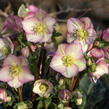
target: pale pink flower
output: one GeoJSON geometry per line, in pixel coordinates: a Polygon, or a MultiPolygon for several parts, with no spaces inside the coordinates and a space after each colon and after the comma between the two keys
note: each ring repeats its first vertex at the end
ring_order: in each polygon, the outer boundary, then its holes
{"type": "Polygon", "coordinates": [[[86,62],[84,58],[81,46],[82,45],[77,43],[73,43],[71,44],[63,44],[59,45],[58,49],[56,53],[52,59],[50,65],[50,67],[56,71],[61,73],[62,75],[68,78],[70,78],[77,75],[79,73],[77,72],[83,71],[86,67],[86,62]]]}
{"type": "Polygon", "coordinates": [[[27,59],[21,56],[18,57],[14,55],[9,54],[11,55],[7,55],[9,56],[4,60],[3,65],[3,66],[0,70],[0,80],[4,82],[7,82],[11,87],[18,88],[23,85],[23,84],[28,82],[34,80],[34,77],[31,73],[29,69],[29,67],[27,59]]]}
{"type": "Polygon", "coordinates": [[[28,41],[36,43],[39,42],[48,42],[51,38],[53,32],[55,21],[56,23],[55,19],[49,16],[45,13],[41,12],[43,11],[41,10],[38,12],[29,12],[24,18],[23,23],[22,21],[23,28],[26,33],[26,37],[28,41]]]}
{"type": "Polygon", "coordinates": [[[96,38],[96,33],[93,27],[93,25],[91,21],[88,17],[83,17],[85,18],[76,19],[78,18],[72,18],[68,19],[67,24],[68,31],[67,42],[70,43],[71,43],[76,40],[77,42],[81,43],[83,51],[84,52],[86,52],[88,48],[90,45],[91,44],[93,43],[96,38]]]}
{"type": "Polygon", "coordinates": [[[102,35],[102,39],[108,42],[109,42],[109,28],[107,28],[107,29],[103,31],[102,35]]]}
{"type": "Polygon", "coordinates": [[[52,91],[53,90],[53,86],[52,83],[47,80],[41,79],[39,80],[37,80],[34,84],[33,92],[37,94],[42,97],[48,97],[52,91]]]}

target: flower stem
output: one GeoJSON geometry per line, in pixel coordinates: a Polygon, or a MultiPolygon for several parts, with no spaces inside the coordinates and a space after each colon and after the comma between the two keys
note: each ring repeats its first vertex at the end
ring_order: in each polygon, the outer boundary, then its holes
{"type": "Polygon", "coordinates": [[[19,100],[22,101],[23,101],[22,91],[22,87],[20,87],[18,88],[19,100]]]}

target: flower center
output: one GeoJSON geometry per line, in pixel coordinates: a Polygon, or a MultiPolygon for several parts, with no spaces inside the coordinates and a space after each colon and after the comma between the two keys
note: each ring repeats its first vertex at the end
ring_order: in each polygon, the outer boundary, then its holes
{"type": "Polygon", "coordinates": [[[66,67],[72,66],[75,62],[73,61],[75,61],[73,57],[69,55],[68,56],[64,56],[62,59],[63,63],[66,67]]]}
{"type": "Polygon", "coordinates": [[[8,47],[3,47],[2,50],[4,55],[8,55],[10,51],[8,47]]]}
{"type": "Polygon", "coordinates": [[[40,24],[36,24],[34,27],[34,31],[38,34],[41,35],[45,34],[47,29],[45,24],[42,23],[38,23],[40,24]]]}
{"type": "Polygon", "coordinates": [[[80,40],[86,40],[88,36],[88,32],[84,29],[82,28],[77,31],[77,35],[78,35],[80,40]]]}
{"type": "Polygon", "coordinates": [[[19,73],[20,75],[22,71],[20,66],[16,65],[12,65],[10,68],[10,73],[12,77],[15,77],[19,75],[19,73]]]}
{"type": "Polygon", "coordinates": [[[39,87],[40,91],[45,92],[47,91],[48,87],[48,85],[47,85],[43,83],[43,85],[42,83],[39,87]]]}

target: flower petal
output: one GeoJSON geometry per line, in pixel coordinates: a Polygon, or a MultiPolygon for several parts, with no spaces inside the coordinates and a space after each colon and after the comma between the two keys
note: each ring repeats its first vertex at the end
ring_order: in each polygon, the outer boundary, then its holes
{"type": "Polygon", "coordinates": [[[65,51],[66,55],[70,55],[75,59],[81,59],[83,56],[83,52],[81,46],[81,44],[77,43],[71,43],[73,44],[69,44],[66,48],[65,51]]]}
{"type": "Polygon", "coordinates": [[[32,5],[31,5],[28,7],[29,11],[36,12],[40,11],[39,10],[36,6],[32,5]]]}
{"type": "Polygon", "coordinates": [[[20,64],[20,60],[14,55],[10,55],[12,54],[8,55],[8,56],[4,61],[3,66],[9,66],[14,64],[18,64],[19,65],[20,64]]]}
{"type": "Polygon", "coordinates": [[[40,42],[48,42],[51,38],[52,34],[45,34],[43,38],[40,42]]]}
{"type": "Polygon", "coordinates": [[[19,80],[22,84],[25,83],[30,82],[28,81],[33,81],[34,79],[34,77],[31,73],[28,67],[22,67],[22,71],[23,70],[21,75],[19,75],[19,80]]]}
{"type": "Polygon", "coordinates": [[[70,18],[69,20],[68,18],[67,24],[68,32],[71,33],[75,33],[79,28],[83,27],[83,25],[79,19],[74,18],[70,18]]]}
{"type": "Polygon", "coordinates": [[[23,85],[18,79],[18,77],[15,77],[13,80],[8,82],[8,83],[11,87],[18,88],[23,85]]]}
{"type": "Polygon", "coordinates": [[[9,71],[9,67],[5,67],[1,69],[0,72],[0,80],[4,82],[8,82],[14,79],[10,76],[9,71]]]}
{"type": "Polygon", "coordinates": [[[66,72],[62,73],[61,74],[66,77],[69,78],[76,76],[78,73],[78,67],[76,65],[72,65],[74,66],[68,67],[67,68],[66,72]]]}
{"type": "Polygon", "coordinates": [[[83,71],[86,67],[86,63],[85,59],[80,59],[82,60],[76,60],[75,63],[78,67],[79,72],[80,71],[83,71]]]}
{"type": "Polygon", "coordinates": [[[30,33],[34,33],[33,29],[35,25],[38,21],[37,19],[33,17],[34,18],[29,18],[22,21],[23,29],[26,31],[24,32],[30,33]]]}
{"type": "Polygon", "coordinates": [[[36,43],[41,41],[42,40],[44,36],[40,36],[40,35],[33,33],[35,34],[26,34],[26,37],[28,41],[36,43]]]}
{"type": "Polygon", "coordinates": [[[50,67],[54,69],[55,71],[60,72],[62,73],[66,71],[66,68],[63,64],[62,60],[62,56],[61,55],[57,55],[57,53],[52,59],[51,64],[50,62],[50,67]]]}
{"type": "MultiPolygon", "coordinates": [[[[52,30],[54,25],[56,22],[57,21],[53,18],[49,16],[46,16],[44,19],[44,23],[46,24],[49,29],[52,30]]],[[[51,31],[51,32],[52,32],[53,31],[51,31]]]]}
{"type": "Polygon", "coordinates": [[[84,17],[79,20],[82,21],[85,27],[84,28],[86,29],[93,28],[93,25],[90,19],[91,18],[86,17],[84,17]]]}

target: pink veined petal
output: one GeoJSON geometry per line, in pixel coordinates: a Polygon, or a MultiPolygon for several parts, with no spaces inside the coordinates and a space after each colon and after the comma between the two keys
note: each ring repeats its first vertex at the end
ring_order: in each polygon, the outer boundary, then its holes
{"type": "Polygon", "coordinates": [[[27,16],[24,16],[24,20],[29,19],[35,17],[36,17],[36,13],[34,12],[29,12],[25,15],[27,16]]]}
{"type": "Polygon", "coordinates": [[[26,37],[28,41],[36,43],[41,41],[44,37],[44,36],[39,35],[35,33],[34,34],[30,34],[28,33],[27,32],[26,37]]]}
{"type": "Polygon", "coordinates": [[[23,85],[18,79],[18,77],[15,77],[13,80],[8,82],[9,86],[13,87],[14,88],[18,88],[23,85]]]}
{"type": "Polygon", "coordinates": [[[10,55],[12,54],[8,55],[8,56],[4,61],[3,66],[9,66],[14,64],[18,64],[19,66],[20,62],[19,59],[14,55],[10,55]]]}
{"type": "Polygon", "coordinates": [[[53,27],[56,22],[57,21],[53,18],[49,16],[46,16],[43,21],[44,21],[44,22],[47,26],[49,29],[49,30],[53,28],[53,27]]]}
{"type": "Polygon", "coordinates": [[[81,60],[76,60],[75,63],[78,67],[78,70],[79,72],[84,70],[86,67],[86,63],[85,59],[79,59],[81,60]]]}
{"type": "Polygon", "coordinates": [[[62,60],[62,56],[61,55],[57,55],[57,53],[52,59],[50,65],[51,68],[58,72],[64,73],[66,70],[66,68],[63,64],[62,60]]]}
{"type": "Polygon", "coordinates": [[[0,71],[0,80],[4,82],[8,82],[14,79],[10,76],[9,71],[9,67],[3,67],[0,71]]]}
{"type": "Polygon", "coordinates": [[[71,56],[75,59],[81,59],[83,56],[83,52],[81,46],[81,44],[77,43],[74,43],[70,44],[67,46],[65,51],[66,55],[70,55],[71,56]]]}
{"type": "Polygon", "coordinates": [[[52,34],[45,34],[43,38],[40,42],[49,42],[51,38],[52,34]]]}
{"type": "Polygon", "coordinates": [[[58,47],[58,49],[56,53],[58,55],[65,56],[66,55],[65,51],[68,45],[66,44],[60,44],[58,47]]]}
{"type": "Polygon", "coordinates": [[[76,65],[72,65],[74,66],[67,67],[66,72],[61,73],[62,75],[68,78],[71,78],[77,76],[78,72],[78,67],[76,65]]]}
{"type": "Polygon", "coordinates": [[[88,30],[88,35],[87,42],[88,44],[92,44],[96,38],[97,37],[96,32],[94,29],[88,29],[87,32],[88,30]]]}
{"type": "Polygon", "coordinates": [[[93,28],[93,25],[90,19],[91,18],[85,17],[84,17],[80,19],[80,22],[81,20],[84,25],[85,30],[86,29],[93,28]]]}
{"type": "Polygon", "coordinates": [[[31,73],[28,67],[22,67],[22,71],[23,70],[21,75],[19,75],[19,80],[22,84],[25,83],[30,82],[28,81],[33,81],[34,79],[34,77],[31,73]]]}
{"type": "Polygon", "coordinates": [[[68,18],[67,24],[68,32],[71,33],[75,33],[76,31],[82,27],[83,27],[83,26],[82,22],[78,19],[74,18],[70,18],[69,20],[68,18]]]}
{"type": "Polygon", "coordinates": [[[37,25],[38,21],[35,17],[31,17],[33,18],[24,19],[22,22],[23,28],[25,32],[30,33],[34,33],[34,30],[33,30],[36,23],[37,25]]]}

